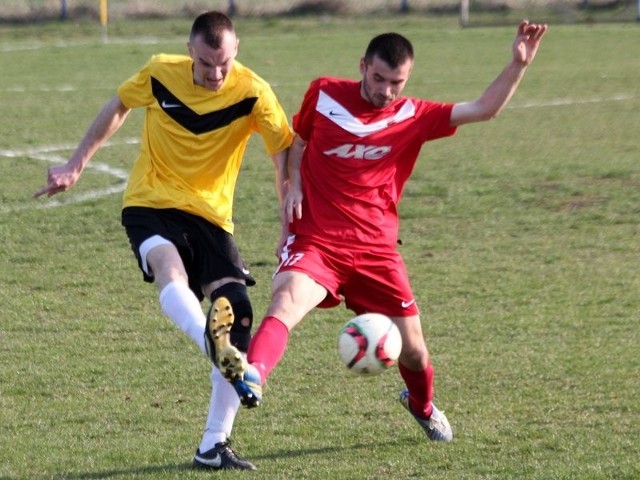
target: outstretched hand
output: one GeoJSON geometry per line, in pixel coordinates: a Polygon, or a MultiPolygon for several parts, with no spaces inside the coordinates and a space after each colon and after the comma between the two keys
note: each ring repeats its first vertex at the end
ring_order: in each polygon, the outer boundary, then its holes
{"type": "Polygon", "coordinates": [[[49,198],[50,197],[57,193],[65,191],[72,187],[77,182],[79,175],[75,169],[70,167],[68,164],[52,166],[48,170],[47,185],[34,193],[35,198],[39,197],[46,194],[49,198]]]}
{"type": "Polygon", "coordinates": [[[522,20],[518,27],[517,34],[513,46],[513,57],[516,62],[528,65],[533,61],[537,52],[540,42],[548,27],[547,24],[539,24],[531,23],[527,20],[522,20]]]}

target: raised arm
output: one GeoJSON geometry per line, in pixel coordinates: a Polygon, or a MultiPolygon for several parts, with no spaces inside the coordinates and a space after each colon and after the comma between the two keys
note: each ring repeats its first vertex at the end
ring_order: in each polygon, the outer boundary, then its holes
{"type": "Polygon", "coordinates": [[[534,60],[541,40],[547,29],[547,24],[533,24],[524,19],[519,25],[512,49],[512,59],[504,69],[479,98],[473,101],[455,104],[451,114],[451,124],[456,126],[468,123],[489,120],[500,114],[515,92],[523,77],[527,67],[534,60]]]}
{"type": "Polygon", "coordinates": [[[130,111],[121,101],[118,96],[114,96],[99,112],[75,151],[66,164],[53,166],[48,169],[47,185],[34,193],[34,198],[45,194],[49,197],[57,193],[68,190],[77,182],[82,172],[97,150],[121,127],[130,111]]]}

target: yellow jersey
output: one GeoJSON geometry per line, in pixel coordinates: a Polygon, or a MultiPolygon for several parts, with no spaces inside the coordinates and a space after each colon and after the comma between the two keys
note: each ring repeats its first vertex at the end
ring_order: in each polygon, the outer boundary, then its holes
{"type": "Polygon", "coordinates": [[[248,140],[254,132],[262,136],[266,150],[270,155],[286,149],[292,144],[293,136],[285,114],[269,84],[250,69],[235,61],[222,87],[216,92],[197,85],[193,81],[192,59],[188,56],[160,54],[152,57],[142,69],[119,86],[117,92],[123,104],[129,108],[146,107],[139,154],[131,171],[123,202],[123,207],[136,206],[156,208],[174,208],[197,215],[233,234],[232,214],[235,186],[248,140]]]}

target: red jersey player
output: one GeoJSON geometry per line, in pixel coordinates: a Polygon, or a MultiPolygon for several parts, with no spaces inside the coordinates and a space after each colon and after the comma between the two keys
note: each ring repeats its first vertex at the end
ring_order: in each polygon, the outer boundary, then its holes
{"type": "Polygon", "coordinates": [[[289,189],[283,203],[283,230],[281,261],[272,282],[272,299],[266,315],[251,342],[246,362],[229,357],[228,363],[235,363],[236,374],[231,380],[244,405],[255,406],[260,403],[263,384],[284,353],[291,329],[313,308],[337,306],[343,298],[347,307],[356,313],[377,312],[389,316],[399,328],[403,341],[398,370],[407,388],[400,393],[400,402],[413,416],[431,440],[449,442],[453,434],[446,416],[433,405],[433,370],[424,340],[418,309],[402,258],[396,249],[398,228],[398,204],[405,184],[411,173],[422,146],[425,142],[454,134],[459,125],[491,119],[500,113],[512,96],[536,53],[547,26],[521,21],[513,44],[511,61],[478,99],[464,103],[448,104],[400,96],[413,68],[413,47],[407,39],[396,33],[381,34],[372,40],[360,62],[361,82],[323,77],[312,82],[293,121],[296,137],[288,155],[289,189]]]}

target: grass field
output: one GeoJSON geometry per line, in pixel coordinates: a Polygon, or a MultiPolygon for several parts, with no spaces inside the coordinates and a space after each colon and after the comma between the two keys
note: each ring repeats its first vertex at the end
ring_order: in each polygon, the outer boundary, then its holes
{"type": "MultiPolygon", "coordinates": [[[[286,356],[267,384],[263,408],[240,412],[235,425],[234,446],[260,468],[251,474],[195,472],[189,468],[205,419],[210,391],[207,359],[160,313],[155,288],[143,283],[119,220],[121,190],[135,155],[142,116],[136,111],[109,145],[99,152],[75,189],[50,200],[32,200],[32,193],[44,184],[48,164],[65,161],[97,111],[119,84],[156,52],[183,52],[190,20],[120,22],[110,26],[110,43],[102,44],[96,24],[45,24],[17,27],[0,25],[0,107],[0,174],[3,180],[0,209],[0,479],[202,479],[206,478],[323,479],[640,479],[640,275],[639,57],[633,50],[640,42],[639,25],[551,26],[535,62],[509,108],[494,122],[463,127],[456,137],[427,145],[406,191],[401,211],[403,247],[436,370],[436,401],[452,423],[456,440],[450,445],[432,445],[395,399],[403,385],[395,369],[375,378],[357,378],[340,367],[335,349],[337,329],[351,316],[343,307],[312,313],[294,333],[286,356]]],[[[237,26],[241,37],[240,59],[272,82],[288,113],[294,114],[310,79],[322,74],[356,77],[359,57],[372,34],[395,29],[412,38],[418,59],[407,93],[451,102],[476,98],[507,62],[515,28],[459,29],[455,18],[437,21],[411,16],[373,19],[241,21],[237,26]]],[[[236,199],[237,242],[259,283],[251,292],[257,317],[266,309],[278,230],[271,164],[257,139],[248,150],[236,199]]]]}

